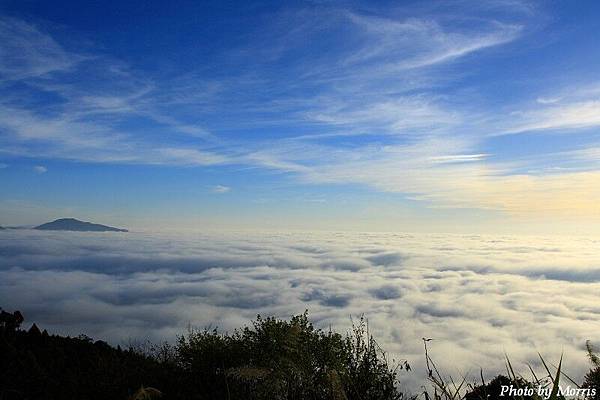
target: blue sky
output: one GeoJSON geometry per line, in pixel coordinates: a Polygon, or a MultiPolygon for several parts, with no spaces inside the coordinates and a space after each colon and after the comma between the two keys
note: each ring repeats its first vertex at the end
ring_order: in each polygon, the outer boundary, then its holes
{"type": "Polygon", "coordinates": [[[600,52],[597,46],[600,29],[600,4],[592,1],[386,2],[324,1],[302,2],[81,2],[1,1],[0,16],[0,224],[35,224],[64,215],[137,228],[361,229],[395,231],[596,232],[600,215],[600,52]]]}

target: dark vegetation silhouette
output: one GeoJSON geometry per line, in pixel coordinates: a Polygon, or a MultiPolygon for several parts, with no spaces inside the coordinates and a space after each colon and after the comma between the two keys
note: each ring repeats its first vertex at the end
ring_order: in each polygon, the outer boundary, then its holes
{"type": "MultiPolygon", "coordinates": [[[[258,317],[251,325],[227,334],[215,330],[190,330],[175,343],[133,345],[124,350],[82,335],[76,338],[50,335],[35,324],[28,330],[20,329],[24,319],[19,310],[12,313],[0,310],[0,400],[17,399],[117,399],[286,399],[377,400],[419,398],[427,400],[476,400],[499,399],[499,386],[509,384],[524,386],[540,383],[515,375],[511,367],[502,375],[487,383],[482,379],[480,384],[467,384],[465,379],[459,382],[443,377],[429,355],[426,342],[425,347],[429,384],[422,392],[409,396],[400,392],[398,377],[400,371],[411,371],[407,360],[391,361],[369,333],[367,321],[362,317],[346,335],[314,328],[306,313],[285,320],[258,317]]],[[[588,351],[593,367],[586,376],[582,387],[597,387],[600,380],[600,361],[589,344],[588,351]]],[[[561,375],[560,368],[554,378],[549,372],[543,383],[552,386],[561,375]]],[[[529,400],[533,397],[518,397],[519,400],[529,400]]],[[[502,400],[515,398],[506,395],[502,400]]],[[[557,394],[552,400],[561,398],[557,394]]]]}
{"type": "Polygon", "coordinates": [[[155,398],[160,390],[163,399],[402,399],[402,393],[398,390],[397,369],[409,368],[407,362],[391,365],[373,338],[366,332],[366,321],[361,320],[347,336],[315,329],[305,314],[292,317],[289,321],[258,317],[252,325],[228,334],[220,333],[216,330],[192,330],[175,344],[135,346],[124,350],[84,336],[73,338],[51,335],[34,325],[27,331],[19,329],[24,317],[19,312],[11,313],[3,311],[0,318],[0,389],[0,399],[100,399],[155,398]]]}
{"type": "Polygon", "coordinates": [[[588,356],[592,365],[592,369],[585,375],[584,380],[582,387],[591,389],[596,387],[596,392],[595,396],[591,397],[594,400],[600,400],[600,358],[597,354],[596,350],[589,341],[585,343],[586,345],[588,356]]]}

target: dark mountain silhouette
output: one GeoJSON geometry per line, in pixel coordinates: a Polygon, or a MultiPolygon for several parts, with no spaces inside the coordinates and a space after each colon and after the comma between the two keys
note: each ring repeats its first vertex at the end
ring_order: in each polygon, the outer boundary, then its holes
{"type": "Polygon", "coordinates": [[[51,222],[40,225],[33,229],[40,230],[53,230],[76,231],[84,231],[107,232],[129,232],[125,229],[121,229],[108,226],[81,221],[73,218],[62,218],[51,222]]]}
{"type": "Polygon", "coordinates": [[[5,230],[5,228],[1,226],[0,225],[0,230],[5,230]]]}

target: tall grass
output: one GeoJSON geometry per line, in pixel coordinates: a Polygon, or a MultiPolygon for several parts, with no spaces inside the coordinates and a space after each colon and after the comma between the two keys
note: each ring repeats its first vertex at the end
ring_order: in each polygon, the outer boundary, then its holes
{"type": "Polygon", "coordinates": [[[508,355],[505,355],[505,361],[506,375],[499,375],[489,382],[485,382],[482,369],[479,375],[480,383],[468,382],[468,377],[463,376],[457,381],[450,375],[444,375],[438,368],[431,356],[428,346],[429,339],[423,339],[427,373],[429,385],[422,394],[426,400],[494,400],[565,400],[564,391],[575,393],[575,397],[598,400],[598,391],[600,387],[600,360],[589,342],[587,342],[588,355],[594,367],[586,376],[583,384],[579,384],[562,370],[562,354],[557,365],[549,363],[538,353],[542,370],[536,373],[533,367],[527,363],[528,376],[516,372],[508,355]]]}

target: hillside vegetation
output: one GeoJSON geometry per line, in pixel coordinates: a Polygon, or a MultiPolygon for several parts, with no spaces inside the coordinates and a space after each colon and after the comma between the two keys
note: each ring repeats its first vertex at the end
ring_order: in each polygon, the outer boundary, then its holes
{"type": "MultiPolygon", "coordinates": [[[[387,400],[420,397],[444,400],[466,399],[475,400],[500,397],[498,387],[502,384],[530,385],[534,384],[517,375],[500,376],[488,383],[473,384],[446,382],[428,355],[429,382],[423,392],[409,396],[400,391],[398,377],[399,370],[411,371],[407,361],[390,362],[372,336],[368,335],[366,321],[362,318],[347,335],[316,329],[309,320],[307,313],[284,320],[258,317],[251,325],[228,334],[212,330],[193,330],[180,337],[175,344],[136,346],[124,349],[81,335],[76,338],[51,335],[34,325],[27,331],[20,329],[24,319],[20,312],[1,311],[0,319],[0,399],[104,399],[278,399],[387,400]]],[[[584,386],[597,385],[600,381],[598,360],[589,349],[594,367],[586,377],[584,386]]],[[[550,386],[559,379],[549,374],[542,383],[550,386]]]]}

